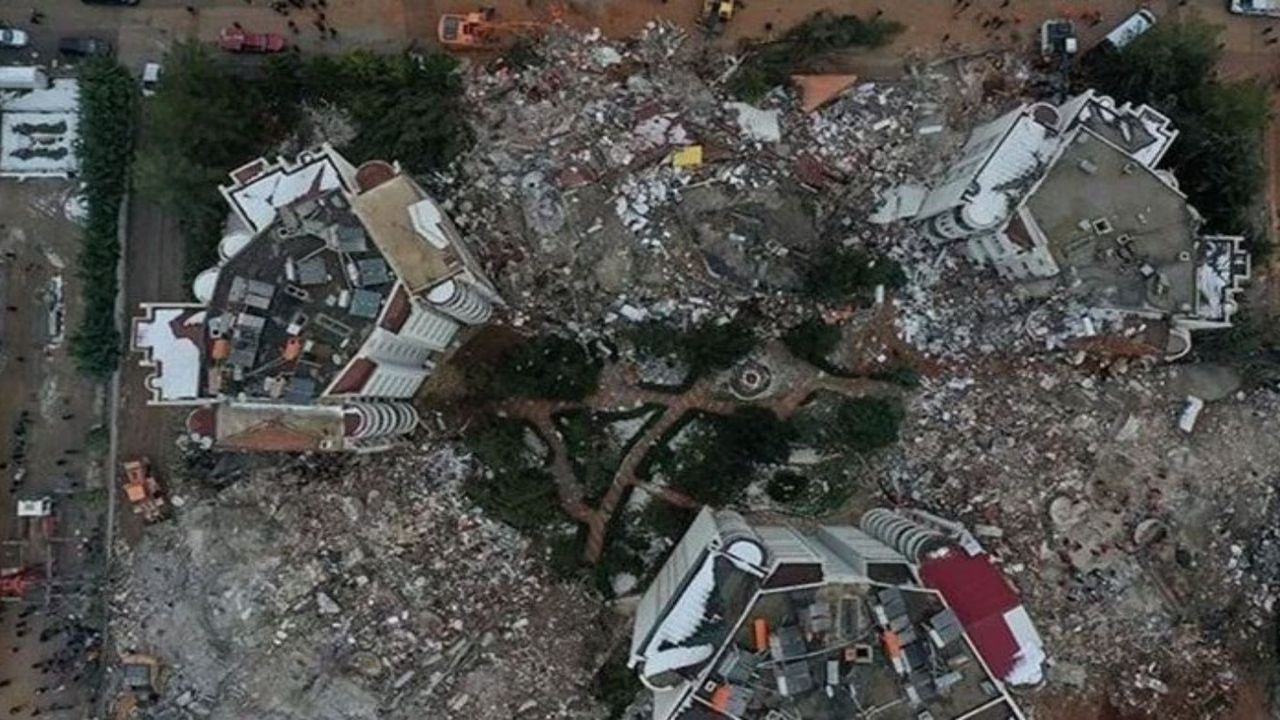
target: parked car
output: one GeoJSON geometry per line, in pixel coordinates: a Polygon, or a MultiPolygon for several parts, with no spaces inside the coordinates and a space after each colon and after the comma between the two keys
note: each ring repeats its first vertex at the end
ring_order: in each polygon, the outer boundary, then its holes
{"type": "Polygon", "coordinates": [[[283,51],[287,46],[285,38],[277,33],[260,33],[250,32],[234,27],[223,28],[219,35],[218,46],[225,51],[240,53],[274,53],[283,51]]]}
{"type": "Polygon", "coordinates": [[[144,65],[141,77],[141,92],[144,97],[149,97],[154,95],[160,79],[162,68],[159,63],[149,62],[144,65]]]}
{"type": "Polygon", "coordinates": [[[1156,17],[1150,10],[1142,9],[1135,12],[1106,35],[1102,44],[1110,47],[1115,50],[1121,49],[1151,28],[1156,22],[1156,17]]]}
{"type": "Polygon", "coordinates": [[[29,42],[29,37],[26,31],[15,28],[0,28],[0,47],[15,48],[19,48],[26,47],[29,42]]]}
{"type": "Polygon", "coordinates": [[[1271,17],[1280,17],[1280,3],[1275,0],[1231,0],[1228,6],[1230,12],[1237,14],[1271,17]]]}
{"type": "Polygon", "coordinates": [[[99,38],[89,37],[64,37],[59,40],[58,47],[60,54],[77,57],[106,56],[112,54],[112,45],[107,41],[99,38]]]}

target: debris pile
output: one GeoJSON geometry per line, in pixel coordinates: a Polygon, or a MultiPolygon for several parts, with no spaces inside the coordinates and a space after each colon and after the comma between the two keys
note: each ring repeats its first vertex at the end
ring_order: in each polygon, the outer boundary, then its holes
{"type": "Polygon", "coordinates": [[[467,74],[467,96],[474,111],[475,148],[441,181],[453,218],[473,238],[503,285],[518,325],[554,323],[588,336],[606,333],[608,324],[621,318],[670,317],[680,321],[720,314],[748,298],[766,306],[763,315],[782,322],[804,309],[795,294],[807,258],[821,239],[871,247],[883,244],[880,232],[864,220],[878,192],[929,172],[940,147],[956,138],[918,134],[921,123],[933,127],[945,110],[947,78],[929,73],[890,85],[862,82],[816,112],[803,113],[793,92],[777,89],[756,106],[737,102],[723,91],[724,64],[673,26],[655,22],[641,38],[623,44],[558,28],[536,47],[527,65],[467,74]]]}
{"type": "Polygon", "coordinates": [[[1064,668],[1049,676],[1056,685],[1105,693],[1118,708],[1156,708],[1168,717],[1185,717],[1188,709],[1226,701],[1240,680],[1231,658],[1269,656],[1273,651],[1268,631],[1280,581],[1280,542],[1276,530],[1279,447],[1272,439],[1280,428],[1280,396],[1267,390],[1237,395],[1238,382],[1220,368],[1200,366],[1163,367],[1139,373],[1114,367],[1104,374],[1034,357],[1011,361],[1003,352],[976,360],[958,377],[928,382],[912,399],[900,454],[870,472],[887,472],[902,499],[964,518],[988,547],[1000,555],[1046,637],[1051,657],[1064,668]],[[1177,417],[1188,392],[1214,396],[1193,436],[1177,429],[1177,417]]]}
{"type": "Polygon", "coordinates": [[[585,688],[596,666],[599,607],[576,586],[554,583],[515,531],[471,513],[459,486],[474,470],[471,461],[446,446],[425,449],[420,454],[353,463],[332,478],[305,480],[294,471],[263,470],[207,499],[189,503],[172,523],[154,526],[133,552],[128,573],[114,594],[114,639],[117,647],[154,654],[166,667],[163,703],[189,717],[306,719],[401,718],[598,718],[585,688]]]}

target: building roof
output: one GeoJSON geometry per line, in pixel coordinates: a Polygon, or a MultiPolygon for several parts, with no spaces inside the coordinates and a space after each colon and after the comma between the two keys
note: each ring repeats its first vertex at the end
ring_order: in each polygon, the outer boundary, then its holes
{"type": "Polygon", "coordinates": [[[349,191],[353,189],[346,179],[354,172],[342,157],[326,145],[316,150],[302,153],[294,162],[281,158],[273,164],[259,158],[231,172],[232,184],[221,188],[223,195],[241,220],[254,232],[260,231],[273,223],[279,210],[298,201],[340,189],[349,191]]]}
{"type": "Polygon", "coordinates": [[[210,357],[215,379],[214,393],[284,399],[303,404],[314,401],[353,357],[377,326],[383,306],[395,288],[395,279],[363,226],[351,211],[347,196],[339,190],[305,197],[279,209],[278,219],[219,267],[206,324],[215,348],[210,357]]]}
{"type": "Polygon", "coordinates": [[[953,547],[940,556],[925,560],[920,566],[919,574],[925,585],[939,591],[953,610],[993,674],[1013,682],[1038,682],[1043,653],[1042,644],[1018,598],[1001,571],[994,566],[986,553],[971,555],[953,547]],[[1018,622],[1017,634],[1013,622],[1018,622]]]}
{"type": "Polygon", "coordinates": [[[324,449],[332,449],[340,444],[345,433],[345,427],[342,409],[338,406],[297,407],[262,403],[220,403],[215,410],[214,442],[222,449],[253,451],[293,451],[300,452],[324,449]]]}
{"type": "Polygon", "coordinates": [[[463,270],[462,260],[455,249],[456,233],[436,204],[431,200],[406,176],[401,175],[377,185],[352,199],[354,212],[368,230],[376,246],[412,294],[417,294],[463,270]],[[426,214],[430,217],[429,237],[419,232],[409,211],[414,206],[419,215],[426,214]]]}
{"type": "Polygon", "coordinates": [[[924,710],[937,720],[990,711],[990,718],[1022,717],[986,669],[942,593],[916,585],[908,574],[901,585],[888,585],[859,572],[879,565],[907,567],[906,558],[866,533],[851,527],[826,527],[809,530],[780,526],[751,526],[734,513],[703,509],[641,601],[636,617],[631,662],[655,693],[654,720],[694,720],[728,717],[744,720],[772,718],[775,712],[805,720],[836,720],[871,713],[886,720],[916,720],[924,710]]]}
{"type": "Polygon", "coordinates": [[[0,91],[0,176],[19,177],[64,177],[76,171],[79,165],[77,156],[79,91],[78,80],[55,79],[47,88],[0,91]]]}
{"type": "Polygon", "coordinates": [[[193,400],[201,396],[202,385],[201,368],[203,351],[203,322],[206,314],[203,309],[186,306],[143,306],[147,313],[144,317],[134,318],[130,348],[145,355],[140,364],[155,370],[146,380],[153,402],[180,402],[193,400]]]}
{"type": "Polygon", "coordinates": [[[1195,307],[1197,230],[1201,222],[1179,190],[1163,174],[1148,167],[1086,126],[1075,130],[1059,158],[1025,204],[1038,230],[1047,238],[1049,251],[1061,266],[1070,267],[1082,283],[1082,287],[1101,307],[1148,308],[1161,313],[1191,312],[1195,307]]]}

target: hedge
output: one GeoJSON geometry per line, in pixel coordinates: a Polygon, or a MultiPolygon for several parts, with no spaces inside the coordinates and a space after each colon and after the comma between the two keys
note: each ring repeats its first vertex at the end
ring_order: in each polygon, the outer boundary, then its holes
{"type": "Polygon", "coordinates": [[[136,114],[136,88],[128,71],[113,60],[102,58],[88,61],[80,65],[79,137],[76,145],[88,214],[78,261],[78,273],[82,286],[83,315],[71,338],[70,350],[80,370],[98,379],[105,379],[116,369],[121,351],[121,339],[115,316],[116,300],[119,291],[117,269],[120,252],[118,229],[119,212],[125,195],[132,152],[133,125],[136,114]]]}

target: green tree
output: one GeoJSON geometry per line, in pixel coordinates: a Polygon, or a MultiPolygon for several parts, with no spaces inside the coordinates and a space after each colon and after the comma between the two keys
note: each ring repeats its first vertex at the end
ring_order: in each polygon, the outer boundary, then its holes
{"type": "Polygon", "coordinates": [[[830,364],[827,358],[834,352],[841,339],[841,332],[838,326],[828,324],[816,318],[809,318],[787,330],[782,339],[787,348],[796,356],[820,368],[828,368],[830,364]]]}
{"type": "Polygon", "coordinates": [[[696,378],[712,371],[728,369],[747,356],[757,346],[757,339],[749,323],[740,316],[727,323],[708,321],[691,329],[680,338],[680,354],[696,378]]]}
{"type": "Polygon", "coordinates": [[[564,520],[560,508],[554,479],[545,469],[533,467],[505,472],[494,472],[491,476],[473,478],[465,484],[465,494],[489,515],[519,530],[540,536],[550,527],[564,520]]]}
{"type": "Polygon", "coordinates": [[[703,503],[715,506],[728,504],[738,497],[751,479],[752,471],[756,465],[780,462],[787,457],[795,432],[790,424],[780,419],[769,409],[745,406],[726,416],[707,415],[696,418],[700,424],[690,440],[677,451],[659,460],[663,472],[669,475],[673,486],[703,503]]]}
{"type": "Polygon", "coordinates": [[[903,28],[902,24],[878,18],[865,20],[855,15],[836,15],[823,11],[811,16],[777,40],[754,45],[747,59],[729,80],[728,88],[734,95],[749,102],[757,100],[774,87],[786,82],[792,73],[803,69],[817,58],[830,53],[856,47],[879,47],[891,41],[903,28]]]}
{"type": "Polygon", "coordinates": [[[835,426],[831,431],[830,440],[850,450],[861,452],[866,452],[889,446],[898,440],[903,411],[900,401],[892,398],[864,397],[843,400],[836,408],[835,426]]]}
{"type": "Polygon", "coordinates": [[[204,44],[185,42],[174,45],[165,57],[165,69],[154,96],[145,105],[144,124],[146,128],[135,172],[135,182],[140,193],[163,206],[175,217],[186,246],[186,274],[189,278],[217,261],[216,251],[227,209],[217,187],[226,180],[229,171],[263,153],[270,143],[287,133],[286,117],[282,117],[268,103],[260,83],[237,75],[222,59],[214,56],[204,44]]]}
{"type": "Polygon", "coordinates": [[[803,496],[809,484],[809,478],[792,470],[780,470],[770,479],[766,487],[766,492],[770,498],[777,502],[784,503],[790,503],[803,496]]]}
{"type": "Polygon", "coordinates": [[[602,364],[577,341],[557,335],[547,335],[534,338],[519,345],[488,366],[469,368],[469,381],[479,394],[494,398],[515,397],[543,398],[565,400],[581,400],[597,390],[602,364]]]}
{"type": "Polygon", "coordinates": [[[879,257],[862,250],[828,247],[817,255],[809,265],[804,284],[806,292],[815,298],[831,301],[845,300],[865,295],[879,285],[897,289],[905,284],[906,276],[898,262],[886,257],[879,257]]]}

